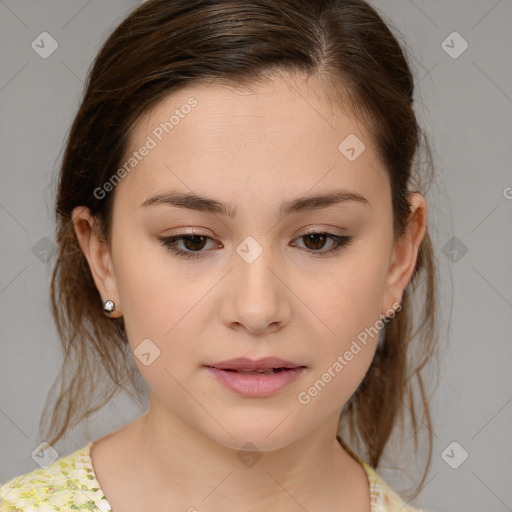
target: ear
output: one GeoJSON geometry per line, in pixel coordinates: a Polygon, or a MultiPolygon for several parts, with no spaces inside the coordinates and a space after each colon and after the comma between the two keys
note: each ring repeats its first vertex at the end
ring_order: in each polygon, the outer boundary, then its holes
{"type": "MultiPolygon", "coordinates": [[[[107,242],[101,236],[99,230],[99,223],[95,217],[91,215],[89,208],[82,206],[78,206],[73,209],[72,214],[72,220],[77,237],[81,248],[88,262],[94,281],[103,301],[108,300],[113,300],[117,309],[107,315],[111,318],[117,318],[122,316],[120,300],[113,267],[111,252],[107,242]]],[[[101,307],[100,303],[97,307],[101,307]]]]}
{"type": "Polygon", "coordinates": [[[411,279],[416,265],[419,247],[427,232],[427,204],[423,195],[416,192],[408,195],[408,200],[411,206],[411,211],[405,233],[400,239],[395,242],[393,255],[386,281],[386,288],[383,305],[385,309],[382,313],[383,316],[389,315],[389,311],[397,309],[392,305],[401,303],[404,291],[411,279]]]}

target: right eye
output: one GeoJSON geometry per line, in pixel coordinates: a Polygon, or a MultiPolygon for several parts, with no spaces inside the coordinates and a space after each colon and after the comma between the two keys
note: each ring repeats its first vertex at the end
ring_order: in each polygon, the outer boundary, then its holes
{"type": "Polygon", "coordinates": [[[203,251],[199,252],[204,246],[208,239],[213,241],[212,237],[194,232],[191,233],[174,235],[170,237],[165,237],[159,238],[163,246],[165,247],[179,256],[183,256],[187,258],[195,258],[202,257],[202,254],[207,251],[203,251]],[[186,250],[180,249],[178,245],[179,241],[187,245],[185,245],[186,250]]]}

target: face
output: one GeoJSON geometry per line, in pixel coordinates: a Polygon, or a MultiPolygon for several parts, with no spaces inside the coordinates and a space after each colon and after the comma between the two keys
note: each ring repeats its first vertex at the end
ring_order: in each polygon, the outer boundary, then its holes
{"type": "Polygon", "coordinates": [[[126,159],[138,152],[115,189],[111,251],[99,244],[87,255],[102,299],[113,298],[118,308],[113,316],[123,315],[136,364],[151,389],[153,413],[181,420],[220,445],[238,449],[248,441],[263,451],[284,447],[334,419],[361,382],[375,354],[381,317],[392,315],[411,276],[415,261],[414,242],[422,238],[423,230],[416,230],[403,245],[393,242],[391,192],[384,167],[364,128],[352,117],[335,108],[323,97],[321,85],[314,79],[297,78],[279,78],[248,93],[218,85],[190,87],[165,99],[137,124],[126,159]],[[258,396],[256,378],[276,386],[277,376],[239,374],[231,379],[253,379],[245,395],[225,386],[207,366],[241,356],[254,360],[273,356],[305,368],[285,373],[295,377],[282,387],[258,396]],[[176,199],[181,194],[200,196],[215,203],[176,199]],[[161,199],[174,194],[176,204],[161,199]],[[330,200],[310,198],[331,195],[330,200]],[[225,212],[215,209],[222,202],[225,212]]]}

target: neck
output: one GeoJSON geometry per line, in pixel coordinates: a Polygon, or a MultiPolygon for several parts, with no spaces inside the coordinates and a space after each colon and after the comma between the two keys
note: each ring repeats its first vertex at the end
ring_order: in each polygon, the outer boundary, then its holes
{"type": "Polygon", "coordinates": [[[334,414],[331,419],[295,442],[274,450],[261,451],[254,446],[246,446],[243,452],[237,447],[227,447],[206,436],[196,428],[165,408],[153,398],[149,410],[133,423],[130,444],[131,459],[126,467],[134,468],[133,478],[143,479],[147,495],[154,496],[162,495],[163,488],[168,498],[164,503],[173,503],[173,510],[179,504],[187,511],[206,504],[209,511],[224,511],[228,505],[246,512],[259,512],[267,506],[274,511],[292,511],[301,506],[307,510],[319,510],[334,506],[341,508],[345,505],[351,510],[370,511],[370,492],[364,469],[340,445],[336,438],[338,414],[334,414]]]}

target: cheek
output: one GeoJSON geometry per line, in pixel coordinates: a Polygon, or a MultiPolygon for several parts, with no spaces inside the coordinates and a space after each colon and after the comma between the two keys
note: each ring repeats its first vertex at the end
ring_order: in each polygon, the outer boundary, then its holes
{"type": "Polygon", "coordinates": [[[370,247],[361,245],[360,250],[340,260],[339,269],[320,279],[315,287],[311,286],[301,291],[302,296],[307,297],[306,304],[313,313],[307,312],[309,329],[314,340],[315,367],[308,381],[312,395],[306,389],[306,401],[309,397],[314,408],[323,406],[319,404],[343,404],[357,388],[371,364],[377,345],[381,328],[380,315],[384,290],[384,279],[386,268],[385,258],[376,259],[370,247]]]}
{"type": "Polygon", "coordinates": [[[123,313],[126,318],[133,321],[137,320],[137,325],[146,326],[167,330],[174,317],[174,313],[180,306],[180,300],[186,293],[186,289],[178,285],[181,281],[177,266],[172,264],[171,257],[156,239],[152,238],[146,233],[119,229],[114,250],[117,288],[119,292],[123,313]]]}
{"type": "Polygon", "coordinates": [[[316,318],[317,330],[325,333],[324,339],[337,339],[338,348],[349,338],[356,337],[362,330],[373,325],[379,318],[384,290],[384,271],[382,265],[377,262],[359,262],[351,263],[347,260],[342,267],[339,272],[330,274],[327,278],[323,277],[316,287],[309,287],[301,292],[312,313],[311,317],[316,318]]]}
{"type": "Polygon", "coordinates": [[[309,414],[321,416],[328,410],[333,413],[345,404],[356,390],[367,372],[373,360],[379,337],[379,325],[375,324],[379,320],[380,306],[380,290],[375,288],[375,281],[368,275],[359,275],[350,280],[331,281],[323,289],[323,293],[308,296],[308,303],[318,316],[310,315],[309,327],[310,337],[314,342],[314,366],[300,391],[302,395],[297,396],[298,403],[307,408],[309,414]]]}
{"type": "Polygon", "coordinates": [[[135,244],[126,239],[119,241],[116,262],[116,279],[127,336],[136,363],[144,379],[150,384],[169,386],[168,381],[172,379],[165,369],[172,373],[178,368],[176,361],[186,362],[188,343],[172,343],[185,335],[181,329],[189,325],[187,312],[192,308],[195,296],[191,293],[187,295],[187,288],[179,285],[179,276],[172,274],[172,266],[161,261],[160,249],[149,242],[135,244]]]}

